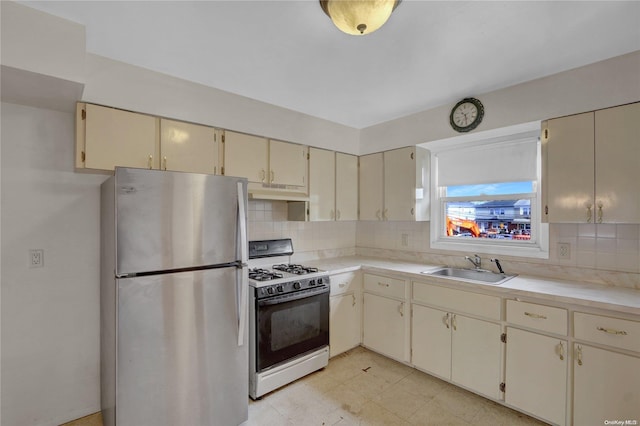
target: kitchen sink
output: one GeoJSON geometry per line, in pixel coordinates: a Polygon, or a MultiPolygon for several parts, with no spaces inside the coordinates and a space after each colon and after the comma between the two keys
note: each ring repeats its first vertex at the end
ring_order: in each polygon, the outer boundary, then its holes
{"type": "Polygon", "coordinates": [[[494,285],[498,285],[503,283],[516,276],[517,275],[508,275],[501,273],[495,273],[491,271],[480,269],[469,269],[448,267],[445,267],[434,270],[421,272],[424,274],[442,278],[473,282],[494,285]]]}

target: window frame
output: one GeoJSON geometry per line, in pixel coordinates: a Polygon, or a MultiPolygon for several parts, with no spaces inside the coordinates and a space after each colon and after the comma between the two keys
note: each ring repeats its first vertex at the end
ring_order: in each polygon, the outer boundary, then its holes
{"type": "MultiPolygon", "coordinates": [[[[430,150],[431,154],[431,211],[430,234],[430,248],[437,250],[480,253],[484,254],[549,259],[549,239],[548,224],[542,222],[541,210],[542,200],[541,188],[542,168],[541,142],[540,138],[541,121],[537,121],[528,123],[464,135],[427,143],[420,145],[430,150]],[[446,187],[439,186],[438,177],[438,153],[445,151],[459,150],[462,154],[465,149],[485,145],[509,144],[519,140],[529,140],[533,143],[536,138],[537,150],[536,178],[533,182],[533,193],[463,197],[446,197],[446,187]],[[476,238],[452,238],[446,235],[446,202],[455,201],[478,201],[483,200],[531,199],[531,240],[525,240],[517,241],[511,240],[476,238]]],[[[476,182],[480,184],[487,182],[476,182]]]]}

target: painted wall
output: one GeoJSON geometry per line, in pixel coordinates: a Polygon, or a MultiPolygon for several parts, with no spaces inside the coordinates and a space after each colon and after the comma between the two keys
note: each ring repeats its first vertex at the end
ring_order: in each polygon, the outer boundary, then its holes
{"type": "Polygon", "coordinates": [[[74,114],[3,103],[1,111],[1,196],[2,268],[1,272],[2,400],[2,417],[0,421],[3,425],[56,425],[99,410],[99,186],[106,176],[73,173],[74,114]],[[28,262],[29,249],[44,249],[44,268],[30,268],[28,262]]]}

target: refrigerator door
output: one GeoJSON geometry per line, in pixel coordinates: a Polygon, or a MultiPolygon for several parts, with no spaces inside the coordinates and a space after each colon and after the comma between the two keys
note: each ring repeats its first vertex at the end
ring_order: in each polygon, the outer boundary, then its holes
{"type": "Polygon", "coordinates": [[[240,260],[239,215],[239,198],[238,183],[242,183],[246,195],[246,179],[177,172],[122,168],[117,168],[115,175],[116,243],[116,275],[121,276],[132,273],[151,272],[232,263],[240,260]]]}
{"type": "Polygon", "coordinates": [[[248,419],[248,353],[246,341],[247,332],[243,330],[244,345],[238,346],[239,322],[246,326],[246,321],[240,321],[239,300],[242,269],[231,267],[130,278],[117,279],[118,294],[117,365],[116,425],[120,426],[237,425],[248,419]]]}

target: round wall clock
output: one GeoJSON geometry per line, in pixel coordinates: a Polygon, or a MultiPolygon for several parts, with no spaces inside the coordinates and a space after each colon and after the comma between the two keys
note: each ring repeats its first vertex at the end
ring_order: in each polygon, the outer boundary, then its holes
{"type": "Polygon", "coordinates": [[[482,104],[478,99],[472,98],[465,98],[456,104],[451,111],[450,116],[450,123],[453,129],[459,132],[468,132],[476,128],[482,121],[484,114],[484,108],[482,104]]]}

